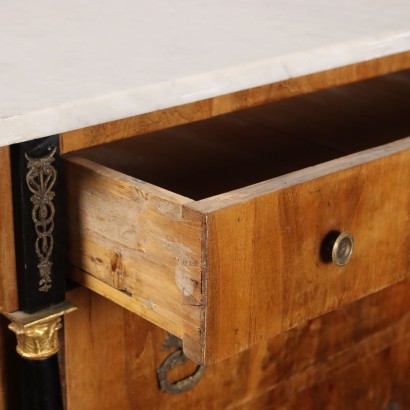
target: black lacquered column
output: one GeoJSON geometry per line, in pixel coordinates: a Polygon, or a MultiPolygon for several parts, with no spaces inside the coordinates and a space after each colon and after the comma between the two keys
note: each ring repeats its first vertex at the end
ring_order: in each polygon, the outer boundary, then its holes
{"type": "Polygon", "coordinates": [[[12,322],[9,326],[17,335],[17,351],[20,357],[20,369],[22,408],[33,410],[57,410],[63,408],[57,353],[59,348],[58,331],[62,326],[61,318],[65,314],[75,310],[74,306],[65,300],[64,218],[61,179],[61,169],[59,151],[59,136],[52,136],[11,146],[11,155],[13,190],[14,223],[19,305],[19,311],[5,314],[12,322]]]}

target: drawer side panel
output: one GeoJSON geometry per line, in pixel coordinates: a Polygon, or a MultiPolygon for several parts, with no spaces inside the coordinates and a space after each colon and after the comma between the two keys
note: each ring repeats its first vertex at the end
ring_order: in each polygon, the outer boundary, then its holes
{"type": "MultiPolygon", "coordinates": [[[[203,297],[201,286],[201,262],[202,220],[187,219],[183,214],[184,197],[172,198],[172,194],[157,192],[149,185],[84,159],[72,157],[66,160],[69,219],[69,258],[75,269],[72,277],[86,286],[126,307],[181,338],[194,339],[199,350],[200,344],[203,297]]],[[[196,352],[200,357],[202,352],[196,352]]]]}

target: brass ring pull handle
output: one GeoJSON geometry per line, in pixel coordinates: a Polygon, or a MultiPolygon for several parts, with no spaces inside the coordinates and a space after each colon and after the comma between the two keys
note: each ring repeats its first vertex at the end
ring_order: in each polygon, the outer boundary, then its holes
{"type": "Polygon", "coordinates": [[[157,374],[160,390],[164,391],[164,392],[176,394],[184,392],[193,388],[199,381],[202,377],[207,367],[203,365],[198,365],[195,371],[190,375],[182,379],[172,383],[168,381],[167,376],[168,372],[176,367],[185,363],[188,359],[183,352],[182,347],[182,340],[173,335],[169,334],[163,345],[163,350],[168,350],[173,347],[178,348],[168,356],[157,370],[157,374]]]}
{"type": "Polygon", "coordinates": [[[332,250],[332,259],[333,263],[337,266],[343,266],[347,264],[351,258],[353,254],[354,246],[354,240],[352,234],[349,232],[341,232],[337,237],[333,245],[332,250]]]}

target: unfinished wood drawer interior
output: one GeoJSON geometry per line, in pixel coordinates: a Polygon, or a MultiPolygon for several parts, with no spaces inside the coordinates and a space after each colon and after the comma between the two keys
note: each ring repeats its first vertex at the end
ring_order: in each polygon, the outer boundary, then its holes
{"type": "Polygon", "coordinates": [[[69,254],[74,279],[183,339],[185,354],[196,362],[209,364],[223,359],[294,326],[370,294],[409,276],[410,137],[410,71],[311,94],[85,150],[66,156],[69,218],[69,254]],[[338,266],[329,259],[326,240],[331,232],[350,232],[354,239],[354,254],[346,265],[338,266]]]}

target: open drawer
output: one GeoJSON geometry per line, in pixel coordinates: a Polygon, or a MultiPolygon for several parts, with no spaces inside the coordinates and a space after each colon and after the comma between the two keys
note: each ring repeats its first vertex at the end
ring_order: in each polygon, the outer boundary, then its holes
{"type": "MultiPolygon", "coordinates": [[[[77,152],[65,157],[69,212],[69,255],[74,279],[183,339],[185,354],[196,362],[209,364],[223,359],[294,326],[370,294],[408,277],[410,268],[409,230],[410,192],[410,90],[410,71],[311,94],[77,152]],[[345,265],[339,266],[331,260],[331,237],[341,232],[350,232],[354,239],[354,254],[345,265]]],[[[351,244],[344,242],[338,253],[342,259],[351,244]]]]}

